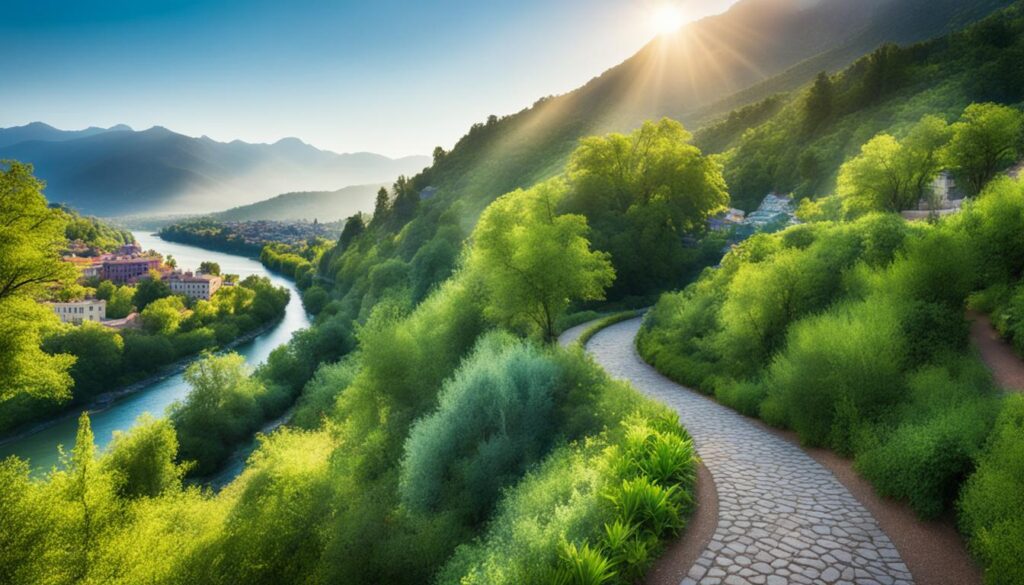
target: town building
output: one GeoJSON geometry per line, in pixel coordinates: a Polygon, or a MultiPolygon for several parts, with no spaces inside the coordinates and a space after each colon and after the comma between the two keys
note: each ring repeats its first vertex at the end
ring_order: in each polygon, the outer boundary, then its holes
{"type": "Polygon", "coordinates": [[[174,272],[167,276],[165,280],[173,294],[182,294],[194,299],[209,300],[223,284],[223,277],[207,274],[194,274],[190,272],[174,272]]]}
{"type": "Polygon", "coordinates": [[[161,264],[161,259],[157,256],[136,256],[134,257],[116,257],[103,260],[100,272],[100,277],[105,280],[109,280],[116,284],[126,284],[135,282],[148,274],[150,270],[157,270],[161,264]]]}
{"type": "Polygon", "coordinates": [[[91,321],[98,322],[103,321],[106,317],[106,300],[87,299],[86,300],[65,302],[56,302],[48,303],[64,324],[65,323],[80,324],[85,321],[91,321]]]}
{"type": "Polygon", "coordinates": [[[744,211],[735,208],[731,208],[708,219],[708,228],[712,231],[724,231],[741,224],[744,220],[746,215],[744,211]]]}

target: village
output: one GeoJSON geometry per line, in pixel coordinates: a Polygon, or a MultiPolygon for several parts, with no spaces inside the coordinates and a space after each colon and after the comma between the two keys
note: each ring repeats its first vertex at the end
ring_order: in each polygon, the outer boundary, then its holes
{"type": "MultiPolygon", "coordinates": [[[[138,284],[141,280],[157,278],[166,283],[172,294],[184,296],[191,300],[210,300],[223,285],[233,286],[233,280],[220,275],[180,270],[174,264],[173,260],[167,261],[155,251],[143,251],[137,243],[127,244],[110,253],[101,253],[83,246],[82,242],[71,242],[68,247],[72,253],[64,256],[62,260],[76,266],[80,274],[79,283],[96,285],[105,281],[120,286],[138,284]]],[[[96,322],[113,329],[139,328],[139,312],[132,311],[126,316],[115,318],[107,318],[107,300],[91,296],[81,299],[45,302],[63,322],[78,325],[86,321],[96,322]]]]}

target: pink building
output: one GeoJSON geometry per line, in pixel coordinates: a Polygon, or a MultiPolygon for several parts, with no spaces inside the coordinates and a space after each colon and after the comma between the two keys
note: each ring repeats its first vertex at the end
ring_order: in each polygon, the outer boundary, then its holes
{"type": "Polygon", "coordinates": [[[125,284],[133,282],[146,275],[149,271],[159,269],[162,260],[158,257],[134,257],[132,258],[116,258],[104,260],[101,272],[101,278],[112,281],[117,284],[125,284]]]}

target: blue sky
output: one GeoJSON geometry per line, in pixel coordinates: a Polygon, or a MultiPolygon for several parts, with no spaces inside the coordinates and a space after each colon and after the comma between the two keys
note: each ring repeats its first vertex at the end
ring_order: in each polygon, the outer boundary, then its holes
{"type": "Polygon", "coordinates": [[[341,152],[370,151],[391,155],[426,154],[436,145],[450,147],[475,121],[520,110],[540,97],[569,91],[634,53],[655,34],[648,15],[662,3],[674,1],[688,20],[722,11],[735,0],[517,0],[513,2],[428,1],[224,0],[217,2],[187,0],[7,0],[0,15],[0,54],[7,55],[0,90],[0,127],[40,120],[65,129],[126,123],[138,129],[161,125],[189,135],[267,143],[292,135],[317,146],[341,152]]]}

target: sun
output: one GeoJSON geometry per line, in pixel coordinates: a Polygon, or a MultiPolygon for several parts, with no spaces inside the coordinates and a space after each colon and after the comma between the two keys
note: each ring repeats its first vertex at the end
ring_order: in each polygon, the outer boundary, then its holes
{"type": "Polygon", "coordinates": [[[650,14],[650,23],[653,30],[659,35],[667,35],[675,32],[683,25],[683,13],[677,5],[669,3],[663,3],[653,9],[650,14]]]}

